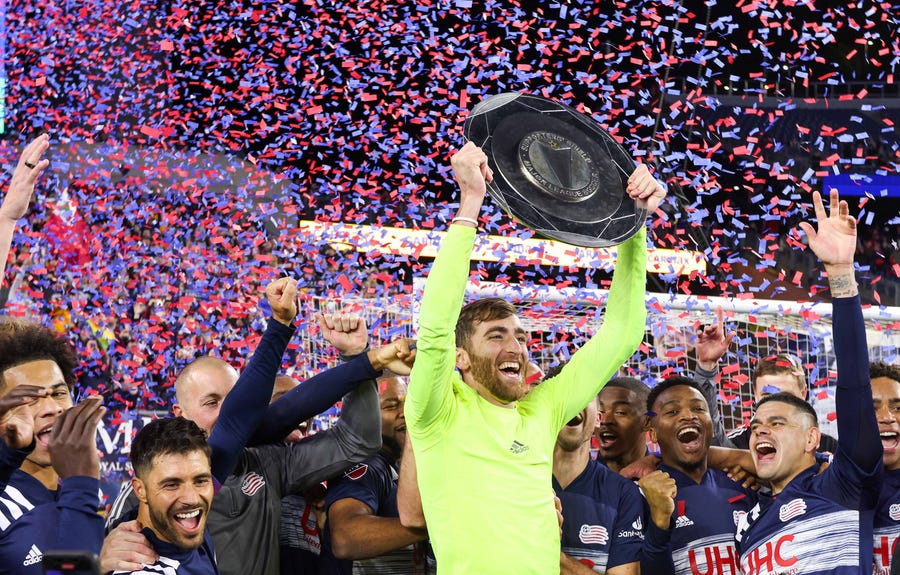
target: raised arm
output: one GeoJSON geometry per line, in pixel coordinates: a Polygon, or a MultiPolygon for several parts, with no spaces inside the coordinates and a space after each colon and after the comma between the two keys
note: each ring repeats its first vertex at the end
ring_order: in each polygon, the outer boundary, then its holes
{"type": "Polygon", "coordinates": [[[833,330],[837,370],[836,401],[839,449],[865,471],[874,471],[882,459],[883,452],[872,400],[871,386],[869,379],[869,364],[865,328],[854,270],[853,261],[856,248],[856,221],[850,214],[847,202],[839,199],[837,190],[830,191],[830,209],[827,215],[820,194],[815,191],[813,199],[818,228],[814,229],[808,222],[799,224],[808,237],[810,247],[822,262],[826,271],[833,300],[833,330]]]}
{"type": "Polygon", "coordinates": [[[269,405],[276,376],[280,367],[284,352],[294,332],[292,323],[297,312],[296,300],[297,286],[295,279],[282,278],[269,284],[266,288],[266,295],[272,309],[272,318],[252,357],[233,388],[223,401],[221,411],[209,437],[209,443],[212,450],[212,471],[215,478],[223,483],[234,467],[242,451],[262,420],[269,405]]]}
{"type": "Polygon", "coordinates": [[[718,407],[718,387],[717,383],[719,372],[718,363],[727,351],[729,346],[735,335],[735,332],[726,332],[724,320],[724,311],[720,305],[716,310],[717,322],[713,325],[701,327],[697,334],[695,351],[697,358],[697,369],[694,377],[700,385],[709,406],[710,413],[713,423],[713,445],[729,448],[736,447],[727,436],[718,407]]]}
{"type": "Polygon", "coordinates": [[[0,207],[0,284],[2,282],[13,236],[18,220],[25,216],[28,207],[33,194],[36,181],[41,172],[49,166],[49,160],[42,157],[49,147],[49,135],[42,134],[30,142],[25,148],[14,171],[6,194],[0,207]]]}
{"type": "Polygon", "coordinates": [[[372,380],[378,377],[378,373],[372,366],[367,356],[363,354],[347,362],[319,373],[289,391],[269,406],[263,419],[248,443],[251,446],[279,443],[302,422],[325,411],[363,382],[372,380]]]}
{"type": "Polygon", "coordinates": [[[368,334],[365,320],[355,313],[343,311],[335,314],[318,313],[316,317],[323,338],[337,349],[342,358],[352,358],[347,362],[323,372],[298,385],[268,406],[264,417],[248,443],[253,446],[279,442],[302,422],[326,410],[364,381],[376,378],[377,374],[364,354],[368,347],[368,334]]]}
{"type": "MultiPolygon", "coordinates": [[[[558,376],[545,381],[530,393],[545,395],[557,405],[557,429],[581,410],[634,352],[643,339],[646,322],[646,306],[644,300],[646,280],[646,227],[642,227],[635,236],[618,246],[616,265],[607,301],[602,325],[591,339],[575,353],[558,376]]],[[[654,212],[665,195],[665,187],[653,177],[645,166],[639,165],[630,178],[626,191],[638,207],[654,212]]]]}
{"type": "MultiPolygon", "coordinates": [[[[265,451],[261,451],[261,457],[271,469],[267,476],[281,477],[282,483],[279,487],[284,495],[291,493],[300,493],[303,489],[328,479],[376,453],[381,446],[381,415],[380,404],[376,382],[372,379],[361,384],[344,399],[340,417],[334,427],[305,438],[299,442],[289,446],[287,459],[277,457],[265,458],[265,451]]],[[[376,373],[386,369],[402,374],[407,372],[415,356],[409,349],[409,342],[403,338],[384,346],[370,350],[364,355],[376,373]]]]}
{"type": "Polygon", "coordinates": [[[409,382],[409,393],[405,406],[407,424],[413,437],[420,431],[428,427],[449,409],[456,352],[455,327],[462,305],[469,273],[469,259],[474,243],[477,220],[492,173],[487,164],[487,156],[470,141],[452,157],[451,162],[460,191],[460,206],[440,249],[427,279],[421,303],[418,327],[418,357],[409,382]]]}

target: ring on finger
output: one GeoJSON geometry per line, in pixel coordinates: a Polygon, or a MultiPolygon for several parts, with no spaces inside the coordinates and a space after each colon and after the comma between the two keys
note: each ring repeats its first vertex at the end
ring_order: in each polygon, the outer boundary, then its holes
{"type": "Polygon", "coordinates": [[[27,160],[25,162],[24,160],[24,165],[30,169],[34,169],[36,166],[37,165],[27,160]]]}

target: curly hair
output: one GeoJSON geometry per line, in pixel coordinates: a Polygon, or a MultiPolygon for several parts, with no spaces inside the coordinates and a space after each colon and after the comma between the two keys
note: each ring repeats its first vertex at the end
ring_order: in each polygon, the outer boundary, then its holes
{"type": "Polygon", "coordinates": [[[900,366],[893,365],[881,362],[872,362],[870,365],[870,379],[885,378],[900,382],[900,366]]]}
{"type": "Polygon", "coordinates": [[[668,389],[677,386],[685,386],[690,387],[696,390],[703,396],[703,390],[699,383],[689,377],[679,376],[674,376],[662,380],[651,389],[647,395],[646,404],[647,412],[652,414],[654,405],[661,394],[668,389]]]}
{"type": "Polygon", "coordinates": [[[29,362],[44,360],[54,361],[62,372],[66,384],[71,390],[75,382],[75,370],[78,364],[77,357],[73,347],[66,338],[58,335],[48,328],[33,322],[5,319],[0,321],[0,393],[6,388],[3,373],[9,369],[29,362]]]}

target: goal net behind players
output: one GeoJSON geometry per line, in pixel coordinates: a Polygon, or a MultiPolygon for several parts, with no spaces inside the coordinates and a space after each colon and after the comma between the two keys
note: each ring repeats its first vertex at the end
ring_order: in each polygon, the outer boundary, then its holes
{"type": "MultiPolygon", "coordinates": [[[[651,293],[646,296],[648,315],[644,341],[634,356],[622,368],[619,374],[637,377],[652,386],[658,379],[674,375],[692,375],[695,368],[694,348],[698,328],[715,322],[715,310],[720,306],[725,310],[727,330],[738,333],[730,350],[720,364],[720,409],[727,430],[748,423],[753,399],[751,375],[758,359],[780,353],[791,353],[799,359],[806,371],[810,389],[809,396],[819,415],[823,431],[837,437],[834,415],[834,359],[830,304],[765,300],[698,297],[651,293]]],[[[602,321],[607,290],[528,288],[485,282],[468,286],[467,299],[492,296],[501,297],[517,305],[524,325],[531,335],[532,359],[545,370],[570,356],[591,336],[602,321]]],[[[400,336],[413,337],[423,281],[417,279],[412,293],[377,299],[347,298],[325,301],[314,295],[304,295],[304,309],[300,316],[310,321],[315,310],[354,307],[368,320],[373,346],[400,336]]],[[[869,308],[864,310],[871,361],[897,362],[900,343],[900,308],[869,308]]],[[[302,365],[309,369],[304,378],[337,362],[334,351],[319,337],[310,323],[309,329],[300,328],[302,365]]]]}

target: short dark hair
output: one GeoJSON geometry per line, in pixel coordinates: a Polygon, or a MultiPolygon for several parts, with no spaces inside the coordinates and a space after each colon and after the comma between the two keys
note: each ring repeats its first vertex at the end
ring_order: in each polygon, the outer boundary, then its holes
{"type": "Polygon", "coordinates": [[[694,380],[688,377],[682,376],[674,376],[662,380],[655,386],[651,389],[647,397],[646,404],[647,412],[653,412],[653,406],[658,397],[665,391],[676,386],[687,386],[695,389],[705,398],[702,387],[694,380]]]}
{"type": "Polygon", "coordinates": [[[639,379],[633,377],[624,376],[612,378],[604,387],[613,387],[625,389],[633,393],[639,406],[644,406],[646,403],[651,390],[649,386],[639,379]]]}
{"type": "Polygon", "coordinates": [[[806,401],[788,392],[780,392],[768,395],[763,397],[756,405],[756,412],[763,405],[770,402],[779,402],[789,404],[809,417],[812,421],[814,427],[819,427],[818,420],[818,416],[813,407],[806,401]]]}
{"type": "Polygon", "coordinates": [[[66,384],[71,391],[75,381],[75,370],[78,364],[74,349],[67,339],[55,333],[50,329],[34,322],[3,320],[0,324],[0,393],[6,385],[2,375],[8,369],[31,362],[43,360],[55,361],[62,373],[66,384]]]}
{"type": "Polygon", "coordinates": [[[895,381],[900,382],[900,366],[896,366],[881,362],[872,362],[870,365],[870,380],[878,378],[887,378],[895,381]]]}
{"type": "Polygon", "coordinates": [[[795,377],[798,385],[801,389],[808,389],[806,371],[800,358],[792,354],[783,352],[759,359],[753,375],[753,380],[754,384],[759,377],[767,375],[791,375],[795,377]]]}
{"type": "Polygon", "coordinates": [[[138,433],[132,443],[130,457],[135,476],[144,478],[151,468],[154,460],[157,456],[168,454],[185,454],[196,451],[202,451],[209,460],[211,456],[211,449],[208,443],[206,434],[196,423],[183,417],[156,419],[148,422],[138,433]]]}
{"type": "Polygon", "coordinates": [[[455,328],[456,346],[469,350],[467,346],[475,331],[476,326],[480,323],[509,317],[517,315],[517,309],[509,302],[501,298],[490,297],[476,300],[464,306],[461,311],[455,328]]]}

